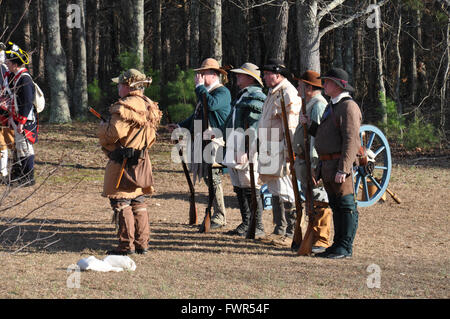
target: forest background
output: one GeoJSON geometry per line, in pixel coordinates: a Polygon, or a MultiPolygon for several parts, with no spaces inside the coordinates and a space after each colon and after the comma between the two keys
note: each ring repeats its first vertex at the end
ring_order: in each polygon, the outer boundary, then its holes
{"type": "MultiPolygon", "coordinates": [[[[0,41],[11,41],[31,53],[32,62],[28,67],[35,80],[43,90],[47,101],[47,107],[41,115],[40,121],[59,124],[92,119],[87,110],[90,105],[103,113],[118,96],[111,79],[127,68],[135,67],[153,77],[153,85],[145,91],[149,97],[158,102],[165,115],[162,123],[181,120],[191,113],[195,102],[193,69],[199,66],[204,58],[214,57],[223,65],[238,67],[245,62],[249,61],[261,66],[272,56],[284,60],[290,70],[297,76],[308,69],[325,72],[331,67],[341,67],[348,71],[356,91],[354,97],[361,107],[365,123],[371,123],[380,126],[392,142],[410,149],[425,148],[446,148],[449,129],[449,75],[450,25],[449,0],[168,0],[134,0],[124,1],[88,0],[2,0],[0,4],[0,41]]],[[[235,93],[234,77],[229,76],[228,87],[235,93]]]]}

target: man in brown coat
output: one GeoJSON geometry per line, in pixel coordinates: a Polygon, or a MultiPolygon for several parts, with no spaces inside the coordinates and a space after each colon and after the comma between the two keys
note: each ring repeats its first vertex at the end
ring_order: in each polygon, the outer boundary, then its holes
{"type": "MultiPolygon", "coordinates": [[[[324,91],[331,99],[323,114],[320,125],[311,122],[309,132],[315,137],[315,145],[320,161],[318,168],[328,196],[330,206],[333,212],[334,233],[333,244],[324,251],[315,256],[337,259],[352,257],[352,247],[358,225],[358,213],[355,200],[353,182],[353,165],[356,159],[358,151],[361,145],[359,131],[362,117],[359,107],[349,94],[354,91],[348,82],[348,75],[343,69],[333,68],[320,78],[324,80],[324,91]]],[[[300,116],[301,123],[307,123],[306,117],[300,116]]]]}
{"type": "Polygon", "coordinates": [[[144,195],[152,192],[153,186],[149,185],[143,188],[132,185],[126,180],[126,174],[122,175],[122,166],[128,171],[133,168],[122,165],[127,158],[129,164],[133,158],[120,151],[125,149],[142,158],[147,150],[156,141],[156,130],[162,114],[157,105],[143,94],[143,89],[151,84],[151,79],[135,69],[131,69],[112,79],[118,86],[119,100],[110,106],[109,110],[111,117],[108,122],[102,122],[97,132],[102,149],[110,159],[106,166],[102,196],[109,198],[111,206],[114,211],[113,219],[118,227],[119,244],[117,248],[106,253],[111,254],[121,254],[146,253],[148,248],[149,234],[150,233],[148,215],[144,195]]]}

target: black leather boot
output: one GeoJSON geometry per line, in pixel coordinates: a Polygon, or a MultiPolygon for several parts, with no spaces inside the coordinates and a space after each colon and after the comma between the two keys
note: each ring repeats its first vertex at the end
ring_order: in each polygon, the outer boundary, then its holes
{"type": "Polygon", "coordinates": [[[241,224],[238,225],[236,229],[229,231],[225,234],[230,235],[246,236],[246,234],[248,230],[250,220],[250,216],[251,212],[250,209],[250,205],[251,201],[249,202],[247,197],[246,194],[246,189],[238,187],[234,186],[236,187],[232,187],[237,195],[238,203],[241,215],[242,220],[241,224]]]}

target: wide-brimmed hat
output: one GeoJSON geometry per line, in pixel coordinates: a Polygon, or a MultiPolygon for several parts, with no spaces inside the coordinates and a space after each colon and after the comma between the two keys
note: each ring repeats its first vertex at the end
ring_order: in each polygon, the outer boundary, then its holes
{"type": "Polygon", "coordinates": [[[212,58],[208,58],[204,60],[201,65],[200,68],[194,69],[194,71],[210,70],[214,70],[219,72],[224,75],[227,75],[227,72],[224,70],[220,68],[218,61],[212,58]]]}
{"type": "Polygon", "coordinates": [[[259,68],[259,70],[264,71],[269,71],[271,72],[280,74],[287,78],[291,77],[291,74],[288,69],[281,60],[273,58],[272,58],[267,61],[267,63],[263,67],[259,68]]]}
{"type": "Polygon", "coordinates": [[[311,85],[315,87],[323,88],[320,78],[319,79],[320,75],[319,73],[312,70],[308,70],[305,72],[299,77],[298,78],[294,76],[293,79],[299,81],[301,81],[307,84],[311,85]]]}
{"type": "Polygon", "coordinates": [[[349,84],[349,77],[348,73],[344,70],[339,68],[332,68],[322,76],[318,77],[320,79],[329,79],[333,81],[340,87],[344,90],[350,92],[354,92],[354,88],[349,84]]]}
{"type": "Polygon", "coordinates": [[[144,87],[148,87],[151,83],[153,78],[149,77],[145,77],[147,76],[136,69],[129,69],[129,70],[122,72],[119,76],[112,79],[112,82],[117,83],[125,84],[131,87],[141,88],[144,87]]]}
{"type": "Polygon", "coordinates": [[[22,62],[18,64],[29,64],[30,62],[29,56],[28,53],[15,44],[11,42],[8,42],[9,47],[5,46],[2,42],[0,46],[3,51],[4,49],[6,59],[12,61],[20,61],[22,62]]]}
{"type": "Polygon", "coordinates": [[[255,64],[247,62],[243,64],[240,68],[235,69],[231,69],[230,72],[249,75],[250,76],[256,80],[261,86],[264,86],[261,77],[261,73],[257,66],[255,64]]]}

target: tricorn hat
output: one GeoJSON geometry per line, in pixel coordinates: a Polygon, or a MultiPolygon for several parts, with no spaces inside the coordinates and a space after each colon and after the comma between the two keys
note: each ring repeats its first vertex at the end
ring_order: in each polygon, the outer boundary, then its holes
{"type": "Polygon", "coordinates": [[[273,58],[270,58],[264,66],[260,68],[259,69],[263,71],[269,71],[271,72],[280,74],[287,78],[291,77],[291,74],[287,68],[281,60],[273,58]]]}
{"type": "Polygon", "coordinates": [[[320,78],[319,79],[320,75],[319,73],[312,70],[308,70],[305,72],[298,78],[294,76],[293,79],[299,81],[301,81],[307,84],[311,85],[315,87],[323,88],[320,78]]]}
{"type": "Polygon", "coordinates": [[[151,83],[152,82],[152,78],[150,77],[146,77],[145,74],[144,74],[139,71],[135,69],[130,69],[121,73],[119,76],[112,79],[112,82],[117,83],[125,84],[131,87],[142,88],[148,87],[151,83]]]}
{"type": "Polygon", "coordinates": [[[324,75],[320,77],[317,78],[322,79],[329,79],[333,81],[340,87],[344,90],[350,92],[354,92],[354,88],[349,84],[349,77],[348,73],[344,70],[339,68],[332,68],[324,75]]]}
{"type": "Polygon", "coordinates": [[[21,64],[29,64],[30,62],[29,56],[28,53],[15,44],[11,42],[8,42],[9,48],[7,47],[2,43],[1,42],[0,48],[5,51],[6,59],[12,61],[19,60],[23,63],[18,63],[21,64]]]}
{"type": "Polygon", "coordinates": [[[231,69],[230,72],[231,72],[248,75],[255,79],[261,86],[264,86],[260,74],[261,73],[257,66],[255,64],[247,62],[243,64],[240,68],[235,69],[231,69]]]}
{"type": "Polygon", "coordinates": [[[224,75],[227,75],[227,72],[224,70],[220,68],[218,61],[212,58],[208,58],[204,60],[201,65],[200,68],[194,69],[194,71],[210,70],[214,70],[219,72],[224,75]]]}

